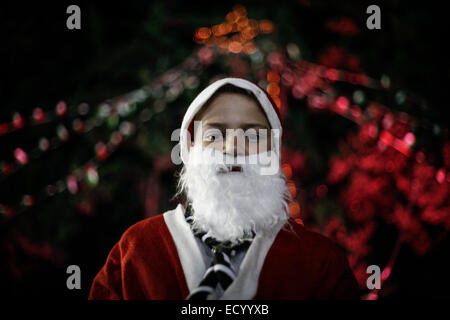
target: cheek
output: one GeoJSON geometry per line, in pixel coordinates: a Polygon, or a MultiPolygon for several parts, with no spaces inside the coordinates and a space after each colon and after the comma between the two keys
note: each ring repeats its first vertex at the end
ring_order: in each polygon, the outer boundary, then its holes
{"type": "Polygon", "coordinates": [[[222,150],[223,148],[223,142],[221,141],[212,142],[206,141],[201,141],[200,143],[205,147],[213,148],[218,150],[222,150]]]}
{"type": "Polygon", "coordinates": [[[271,143],[270,139],[264,139],[264,141],[262,140],[258,142],[247,142],[246,144],[246,148],[247,154],[252,154],[265,152],[271,150],[271,143]]]}
{"type": "Polygon", "coordinates": [[[262,140],[258,146],[258,152],[260,153],[268,151],[272,150],[271,149],[271,139],[269,138],[270,139],[265,139],[263,142],[262,140]]]}

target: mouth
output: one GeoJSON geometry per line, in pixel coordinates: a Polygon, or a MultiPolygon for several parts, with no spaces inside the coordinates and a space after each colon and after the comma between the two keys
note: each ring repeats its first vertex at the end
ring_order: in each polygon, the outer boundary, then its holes
{"type": "Polygon", "coordinates": [[[242,172],[242,167],[240,166],[228,166],[229,168],[229,172],[242,172]]]}
{"type": "Polygon", "coordinates": [[[229,165],[221,167],[218,169],[218,173],[238,173],[242,172],[242,167],[237,165],[229,165]]]}

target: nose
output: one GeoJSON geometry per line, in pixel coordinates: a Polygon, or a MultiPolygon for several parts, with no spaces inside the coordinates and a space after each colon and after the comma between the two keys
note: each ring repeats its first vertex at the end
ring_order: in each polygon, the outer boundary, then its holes
{"type": "Polygon", "coordinates": [[[245,155],[245,140],[241,139],[240,138],[239,140],[237,135],[227,135],[226,139],[223,140],[223,152],[224,154],[228,154],[234,156],[241,155],[245,155]]]}

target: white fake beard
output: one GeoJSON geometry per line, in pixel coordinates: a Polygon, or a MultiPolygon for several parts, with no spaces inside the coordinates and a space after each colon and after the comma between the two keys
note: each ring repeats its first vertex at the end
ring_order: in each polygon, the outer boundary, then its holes
{"type": "Polygon", "coordinates": [[[192,204],[193,218],[193,227],[201,230],[220,241],[229,241],[235,244],[239,238],[251,237],[252,233],[259,234],[262,230],[269,229],[282,222],[286,222],[289,217],[289,205],[290,195],[283,172],[280,168],[278,156],[273,152],[266,152],[261,154],[271,158],[271,166],[276,165],[276,173],[268,175],[260,174],[265,166],[258,164],[253,164],[258,155],[232,157],[219,152],[221,160],[217,161],[217,151],[200,146],[194,146],[190,149],[188,162],[182,169],[178,186],[180,193],[185,191],[188,201],[192,204]],[[242,168],[242,172],[228,172],[232,166],[226,164],[232,161],[242,168]]]}

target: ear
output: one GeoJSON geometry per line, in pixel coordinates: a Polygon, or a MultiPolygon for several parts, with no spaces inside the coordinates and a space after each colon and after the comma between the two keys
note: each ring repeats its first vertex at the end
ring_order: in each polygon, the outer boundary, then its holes
{"type": "Polygon", "coordinates": [[[187,143],[187,147],[188,153],[193,146],[194,146],[194,142],[192,141],[191,141],[187,143]]]}

